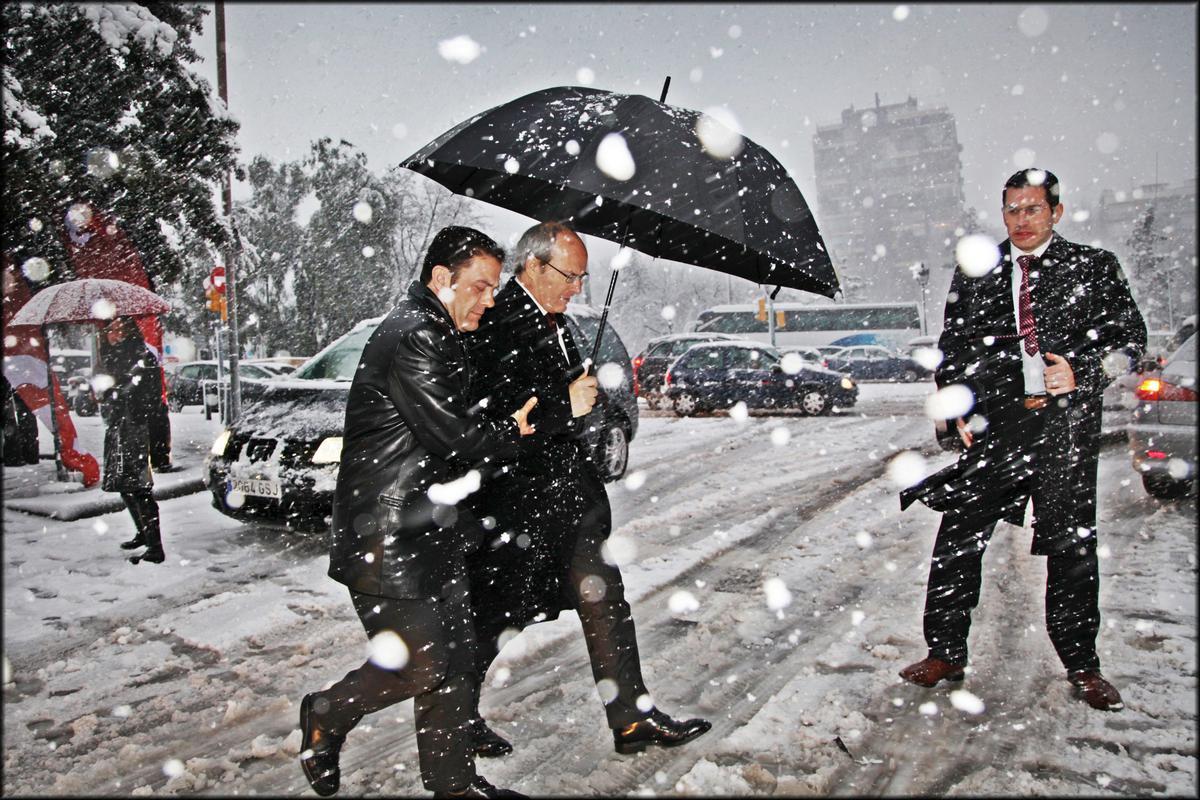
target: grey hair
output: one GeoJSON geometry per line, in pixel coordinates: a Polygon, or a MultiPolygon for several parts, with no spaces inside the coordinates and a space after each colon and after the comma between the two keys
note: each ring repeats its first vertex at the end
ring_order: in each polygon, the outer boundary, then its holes
{"type": "Polygon", "coordinates": [[[537,224],[525,231],[511,252],[511,264],[514,275],[518,275],[523,272],[527,258],[531,256],[542,262],[550,262],[553,246],[557,236],[564,233],[577,234],[568,224],[560,221],[548,221],[537,224]]]}

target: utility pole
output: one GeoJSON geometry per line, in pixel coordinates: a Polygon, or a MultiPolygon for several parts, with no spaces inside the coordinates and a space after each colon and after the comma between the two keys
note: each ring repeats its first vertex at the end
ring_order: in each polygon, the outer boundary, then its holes
{"type": "MultiPolygon", "coordinates": [[[[224,210],[234,241],[227,243],[223,253],[226,271],[226,301],[228,305],[230,380],[229,405],[223,411],[223,424],[230,425],[240,417],[241,398],[238,362],[240,351],[238,328],[237,277],[237,258],[240,241],[236,236],[232,212],[231,174],[227,173],[224,177],[222,190],[224,210]]],[[[217,0],[215,9],[217,48],[217,71],[219,96],[227,109],[229,104],[226,59],[225,6],[223,0],[217,0]]]]}

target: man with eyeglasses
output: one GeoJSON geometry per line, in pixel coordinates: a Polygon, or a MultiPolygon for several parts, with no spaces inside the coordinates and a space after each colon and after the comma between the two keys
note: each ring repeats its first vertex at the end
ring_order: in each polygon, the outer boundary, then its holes
{"type": "Polygon", "coordinates": [[[901,493],[902,508],[918,498],[943,515],[934,546],[924,613],[924,632],[929,656],[901,670],[902,679],[924,687],[964,680],[971,614],[979,599],[983,555],[998,520],[1021,526],[1032,498],[1033,554],[1047,556],[1045,616],[1049,635],[1074,691],[1094,709],[1115,711],[1124,707],[1118,690],[1102,676],[1095,643],[1100,627],[1096,530],[1096,480],[1100,446],[1102,390],[1137,361],[1146,345],[1146,327],[1114,254],[1066,240],[1053,231],[1063,214],[1058,178],[1051,172],[1033,168],[1014,173],[1004,185],[1002,211],[1009,238],[999,246],[999,262],[983,274],[972,277],[957,269],[950,285],[939,347],[945,356],[935,375],[939,388],[962,384],[971,391],[974,406],[956,422],[965,450],[956,463],[901,493]]]}
{"type": "MultiPolygon", "coordinates": [[[[587,274],[588,253],[582,239],[564,223],[545,222],[526,230],[513,252],[514,275],[497,295],[495,307],[470,338],[470,359],[476,379],[472,398],[505,408],[517,398],[538,397],[538,404],[529,418],[538,431],[521,442],[518,459],[485,483],[479,498],[480,513],[495,515],[491,539],[468,559],[476,640],[477,690],[497,654],[498,640],[506,630],[557,617],[561,610],[574,609],[579,615],[594,675],[618,754],[637,753],[651,745],[673,747],[689,742],[712,727],[703,719],[677,721],[655,708],[643,681],[631,609],[625,598],[620,569],[603,558],[600,551],[611,530],[611,512],[604,482],[582,437],[598,394],[589,364],[578,378],[581,355],[562,316],[587,274]]],[[[475,754],[486,757],[507,755],[513,748],[479,716],[477,694],[473,726],[475,754]]]]}

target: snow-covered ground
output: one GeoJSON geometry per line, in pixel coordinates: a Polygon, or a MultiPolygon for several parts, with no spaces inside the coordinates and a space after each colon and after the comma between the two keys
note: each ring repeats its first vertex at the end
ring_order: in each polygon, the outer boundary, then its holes
{"type": "MultiPolygon", "coordinates": [[[[614,754],[574,615],[529,629],[507,645],[488,678],[483,712],[517,749],[506,759],[480,762],[480,771],[495,783],[537,795],[1194,795],[1196,791],[1196,495],[1172,504],[1146,497],[1121,444],[1106,448],[1100,467],[1102,663],[1128,706],[1121,713],[1096,712],[1072,697],[1042,623],[1044,561],[1029,555],[1030,531],[1001,524],[985,561],[985,584],[972,635],[972,670],[961,688],[924,690],[899,681],[897,669],[924,655],[920,616],[937,515],[919,506],[901,514],[887,461],[901,449],[923,450],[928,471],[948,462],[920,409],[929,387],[867,384],[857,408],[829,417],[719,415],[682,419],[663,412],[644,413],[626,480],[610,485],[615,528],[610,550],[621,563],[637,623],[644,673],[658,705],[671,714],[711,718],[714,730],[686,747],[625,757],[614,754]]],[[[4,795],[308,794],[298,763],[298,699],[360,664],[367,645],[344,588],[326,577],[325,536],[243,525],[216,513],[202,493],[161,502],[167,564],[130,566],[115,544],[133,531],[125,511],[66,523],[6,510],[4,532],[4,795]]],[[[343,755],[343,795],[422,795],[409,702],[365,719],[348,739],[343,755]]],[[[201,454],[216,422],[201,429],[193,409],[175,428],[201,454]]]]}

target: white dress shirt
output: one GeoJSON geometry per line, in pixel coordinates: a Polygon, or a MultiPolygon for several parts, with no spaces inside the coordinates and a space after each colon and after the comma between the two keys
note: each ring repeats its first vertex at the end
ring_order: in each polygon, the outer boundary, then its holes
{"type": "MultiPolygon", "coordinates": [[[[1025,351],[1023,340],[1019,340],[1026,395],[1039,395],[1047,393],[1043,373],[1047,365],[1040,350],[1032,355],[1025,351]]],[[[1017,260],[1021,255],[1029,255],[1039,260],[1047,249],[1054,235],[1033,251],[1025,252],[1010,242],[1010,253],[1012,261],[1012,297],[1018,334],[1020,332],[1020,290],[1022,271],[1017,260]]],[[[1032,267],[1031,273],[1036,272],[1036,267],[1032,267]]]]}

